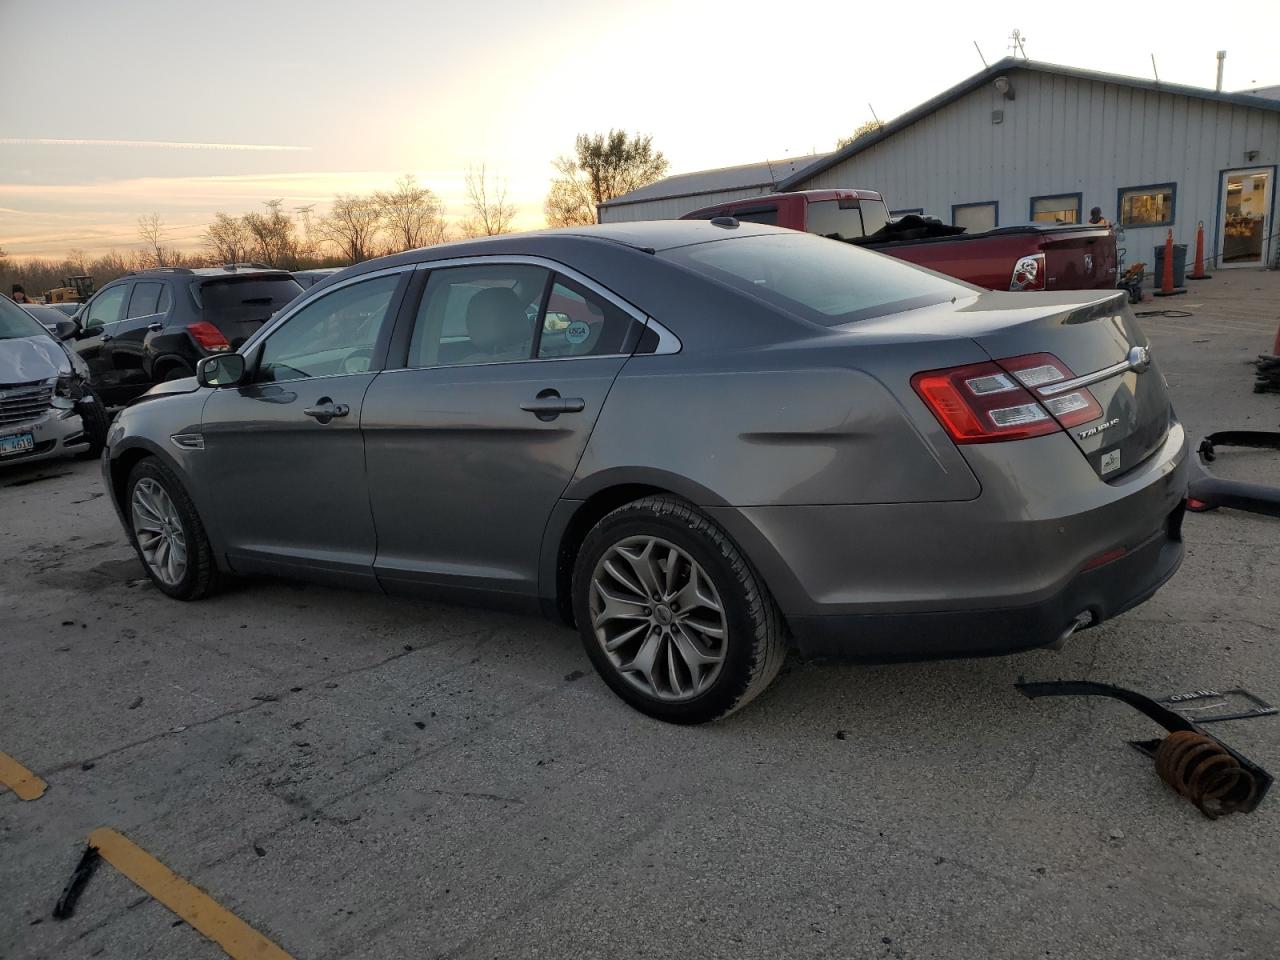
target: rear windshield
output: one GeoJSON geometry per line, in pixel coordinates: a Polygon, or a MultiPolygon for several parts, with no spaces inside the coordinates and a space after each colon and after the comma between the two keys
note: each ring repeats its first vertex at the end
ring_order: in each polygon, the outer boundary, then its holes
{"type": "Polygon", "coordinates": [[[668,259],[813,322],[833,326],[969,296],[977,288],[939,276],[909,264],[844,243],[804,233],[788,233],[738,237],[675,248],[661,253],[668,259]]]}
{"type": "Polygon", "coordinates": [[[205,312],[207,320],[216,323],[223,320],[236,321],[266,320],[301,293],[303,289],[288,275],[276,277],[231,277],[206,280],[194,289],[197,302],[205,312]]]}
{"type": "Polygon", "coordinates": [[[0,340],[4,340],[37,336],[47,336],[47,330],[33,318],[21,307],[6,297],[0,295],[0,340]]]}

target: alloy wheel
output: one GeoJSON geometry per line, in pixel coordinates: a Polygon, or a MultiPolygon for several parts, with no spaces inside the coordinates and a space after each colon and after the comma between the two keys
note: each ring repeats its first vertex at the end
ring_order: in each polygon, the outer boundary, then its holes
{"type": "Polygon", "coordinates": [[[589,601],[592,627],[599,644],[619,674],[639,690],[662,701],[677,702],[692,699],[710,688],[723,667],[727,648],[728,628],[723,605],[714,584],[701,566],[684,550],[661,538],[645,535],[625,538],[604,551],[591,577],[589,601]]]}
{"type": "Polygon", "coordinates": [[[132,526],[142,557],[153,575],[167,586],[174,587],[181,583],[187,571],[187,548],[185,535],[180,516],[173,500],[160,482],[150,477],[143,477],[134,486],[131,501],[132,526]]]}

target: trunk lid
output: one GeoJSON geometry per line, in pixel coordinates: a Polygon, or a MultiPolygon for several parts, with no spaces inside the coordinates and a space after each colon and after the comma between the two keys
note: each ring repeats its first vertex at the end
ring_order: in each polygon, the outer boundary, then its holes
{"type": "MultiPolygon", "coordinates": [[[[1103,297],[1080,293],[1039,295],[995,293],[984,294],[960,312],[981,311],[988,323],[976,325],[970,336],[997,362],[1031,354],[1050,353],[1069,368],[1067,379],[1027,387],[1040,402],[1087,390],[1101,407],[1101,415],[1087,422],[1063,426],[1099,476],[1112,480],[1138,465],[1161,445],[1170,427],[1171,409],[1165,379],[1151,359],[1150,343],[1140,329],[1122,291],[1103,297]],[[1080,378],[1094,380],[1077,387],[1063,386],[1080,378]]],[[[1064,418],[1046,406],[1060,423],[1064,418]]]]}
{"type": "Polygon", "coordinates": [[[1040,247],[1046,258],[1046,277],[1048,289],[1101,289],[1114,288],[1117,267],[1115,237],[1110,228],[1100,227],[1076,226],[1045,229],[1040,247]]]}
{"type": "Polygon", "coordinates": [[[273,315],[300,294],[302,289],[288,272],[219,276],[203,281],[194,290],[201,312],[201,319],[214,325],[221,331],[233,349],[237,349],[273,315]]]}

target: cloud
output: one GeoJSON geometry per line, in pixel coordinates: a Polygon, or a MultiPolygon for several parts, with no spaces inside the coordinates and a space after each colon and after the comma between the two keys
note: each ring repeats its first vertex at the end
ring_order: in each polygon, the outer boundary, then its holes
{"type": "Polygon", "coordinates": [[[15,138],[0,138],[0,146],[94,146],[145,148],[155,148],[173,150],[198,150],[264,152],[306,152],[311,150],[310,146],[260,144],[208,143],[176,141],[93,139],[15,138]]]}

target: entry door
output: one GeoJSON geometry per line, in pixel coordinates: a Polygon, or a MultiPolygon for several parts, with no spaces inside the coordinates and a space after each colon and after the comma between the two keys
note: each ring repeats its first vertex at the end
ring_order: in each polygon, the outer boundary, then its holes
{"type": "Polygon", "coordinates": [[[215,518],[234,570],[288,574],[376,588],[372,572],[375,538],[367,491],[363,442],[360,423],[365,395],[385,357],[388,317],[398,300],[401,275],[388,274],[338,287],[300,308],[253,350],[251,383],[216,389],[203,408],[202,427],[206,473],[215,506],[215,518]]]}
{"type": "Polygon", "coordinates": [[[1274,171],[1270,169],[1246,169],[1226,172],[1223,177],[1223,189],[1220,206],[1223,215],[1218,265],[1225,268],[1238,267],[1259,267],[1268,263],[1271,246],[1271,209],[1274,171]]]}
{"type": "Polygon", "coordinates": [[[377,575],[386,591],[480,599],[519,607],[535,603],[541,540],[550,514],[573,475],[611,387],[639,334],[640,320],[584,285],[532,264],[445,267],[431,272],[405,353],[405,369],[383,372],[370,387],[363,410],[371,504],[378,534],[377,575]]]}

